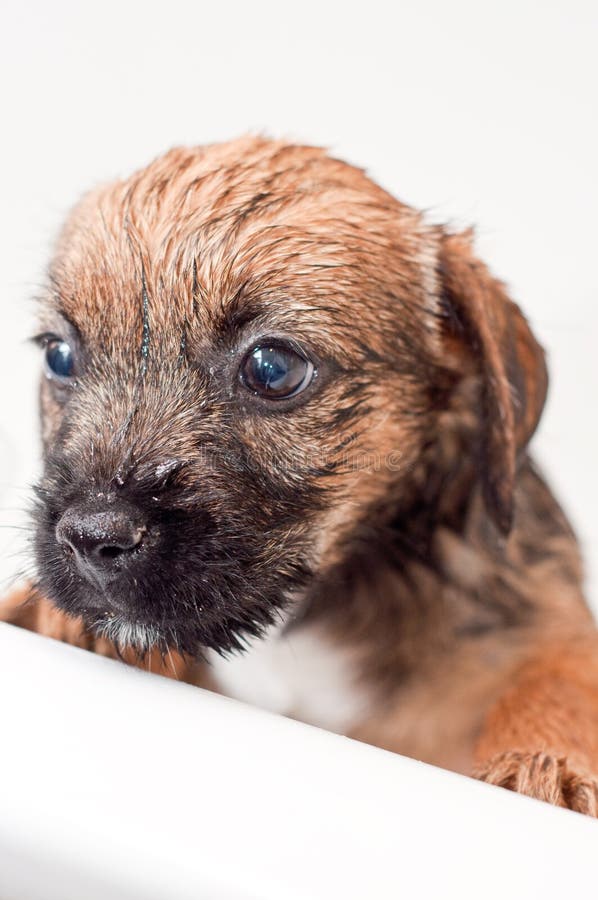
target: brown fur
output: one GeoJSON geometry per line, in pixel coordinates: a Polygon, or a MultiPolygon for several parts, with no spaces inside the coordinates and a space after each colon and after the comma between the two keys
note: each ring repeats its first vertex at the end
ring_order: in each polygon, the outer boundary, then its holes
{"type": "MultiPolygon", "coordinates": [[[[547,384],[543,355],[519,309],[473,253],[470,235],[451,235],[385,193],[361,172],[312,148],[247,138],[211,148],[173,150],[130,179],[94,191],[77,207],[60,238],[42,318],[42,328],[57,332],[69,323],[85,348],[87,372],[67,402],[47,381],[41,390],[46,461],[75,472],[84,488],[117,493],[130,478],[142,480],[165,458],[184,462],[174,487],[216,517],[261,540],[251,559],[254,584],[269,573],[288,579],[293,551],[300,545],[309,574],[296,590],[294,628],[317,627],[334,643],[349,648],[372,699],[370,713],[350,734],[363,740],[595,815],[598,766],[598,641],[581,590],[581,570],[575,538],[564,516],[525,452],[543,407],[547,384]],[[218,395],[212,372],[229,379],[221,353],[247,334],[286,334],[317,350],[322,363],[316,386],[299,405],[257,410],[243,394],[218,395]],[[236,443],[255,463],[253,470],[228,471],[215,435],[236,443]],[[197,446],[212,448],[219,462],[210,468],[197,446]]],[[[115,646],[93,636],[77,616],[77,600],[40,572],[40,586],[54,602],[33,593],[25,607],[18,593],[4,605],[4,619],[113,656],[115,646]]],[[[207,669],[175,641],[171,656],[152,651],[144,660],[153,670],[215,688],[207,669]]],[[[268,614],[249,593],[235,597],[237,626],[250,627],[268,614]]],[[[202,613],[216,635],[222,606],[202,613]]],[[[56,477],[45,476],[44,496],[57,498],[56,477]]],[[[127,661],[135,661],[133,650],[120,650],[127,661]]],[[[166,506],[167,487],[155,486],[166,506]]]]}

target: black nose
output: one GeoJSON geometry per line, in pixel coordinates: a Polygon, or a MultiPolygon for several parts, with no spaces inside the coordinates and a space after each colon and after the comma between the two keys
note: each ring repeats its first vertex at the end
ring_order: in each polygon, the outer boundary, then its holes
{"type": "Polygon", "coordinates": [[[83,573],[104,577],[121,568],[135,550],[141,545],[146,529],[139,512],[132,506],[120,503],[103,507],[83,506],[72,507],[63,514],[56,528],[56,536],[59,543],[73,552],[83,573]]]}

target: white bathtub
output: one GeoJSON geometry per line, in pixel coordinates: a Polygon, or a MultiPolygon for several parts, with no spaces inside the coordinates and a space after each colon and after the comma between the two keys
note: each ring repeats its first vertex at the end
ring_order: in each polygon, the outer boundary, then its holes
{"type": "Polygon", "coordinates": [[[0,899],[5,900],[192,900],[378,900],[404,898],[527,898],[596,897],[598,822],[246,706],[5,625],[0,625],[0,899]]]}

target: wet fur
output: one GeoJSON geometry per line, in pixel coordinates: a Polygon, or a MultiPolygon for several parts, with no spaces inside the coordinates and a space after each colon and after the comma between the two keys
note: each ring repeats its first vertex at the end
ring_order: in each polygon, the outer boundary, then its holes
{"type": "Polygon", "coordinates": [[[76,388],[61,394],[44,381],[41,394],[45,467],[37,493],[35,545],[38,580],[28,608],[17,594],[5,607],[5,618],[45,632],[93,645],[103,652],[148,653],[153,667],[216,688],[201,660],[209,648],[226,655],[288,614],[290,630],[312,629],[352,653],[356,677],[370,692],[370,712],[348,732],[377,745],[466,772],[542,798],[591,813],[598,749],[592,735],[577,734],[578,751],[571,753],[569,725],[546,692],[524,734],[514,726],[527,702],[518,687],[532,664],[550,686],[559,646],[570,661],[566,680],[580,704],[597,702],[598,672],[594,627],[582,594],[580,561],[574,534],[526,451],[547,393],[544,357],[521,312],[473,253],[471,235],[456,235],[435,226],[376,186],[362,173],[317,149],[248,137],[228,144],[171,151],[131,178],[95,190],[76,208],[59,239],[40,325],[77,345],[83,367],[76,388]],[[116,605],[136,613],[122,618],[77,576],[54,539],[55,524],[68,505],[100,494],[126,497],[144,510],[157,541],[141,578],[120,584],[116,605]],[[285,335],[311,348],[318,360],[318,379],[300,403],[269,408],[249,397],[235,378],[241,353],[263,335],[285,335]],[[580,687],[576,660],[583,646],[584,686],[580,687]],[[504,707],[507,687],[515,697],[504,707]]]}

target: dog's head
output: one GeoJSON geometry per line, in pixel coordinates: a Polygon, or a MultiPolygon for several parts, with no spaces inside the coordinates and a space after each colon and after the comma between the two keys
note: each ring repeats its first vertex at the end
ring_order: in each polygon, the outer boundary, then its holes
{"type": "Polygon", "coordinates": [[[65,611],[83,616],[90,626],[143,649],[153,643],[199,654],[204,646],[226,651],[267,625],[290,598],[302,594],[350,553],[356,535],[372,537],[399,515],[408,528],[410,507],[426,498],[433,520],[441,487],[456,465],[482,487],[489,515],[503,532],[510,528],[516,457],[535,428],[546,392],[543,356],[518,309],[472,254],[468,239],[425,224],[419,214],[389,196],[360,171],[312,148],[250,138],[216,147],[173,150],[130,179],[92,192],[74,211],[60,238],[42,318],[45,373],[41,387],[45,466],[38,492],[36,550],[40,589],[65,611]]]}

